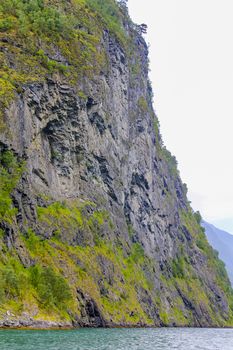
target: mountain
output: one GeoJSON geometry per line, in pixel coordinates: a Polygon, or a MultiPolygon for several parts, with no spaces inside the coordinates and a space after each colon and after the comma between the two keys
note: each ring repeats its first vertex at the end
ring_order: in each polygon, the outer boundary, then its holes
{"type": "Polygon", "coordinates": [[[205,229],[205,233],[207,237],[209,242],[213,248],[219,252],[219,256],[221,260],[225,263],[227,272],[230,279],[232,286],[233,284],[233,235],[225,231],[221,230],[203,220],[202,225],[205,229]]]}
{"type": "Polygon", "coordinates": [[[143,326],[232,326],[232,291],[224,266],[206,240],[198,214],[193,212],[186,195],[187,189],[180,179],[176,160],[163,144],[159,129],[159,123],[152,106],[152,90],[148,75],[148,48],[141,34],[146,28],[132,23],[124,1],[117,3],[113,0],[9,0],[1,3],[0,12],[0,199],[0,325],[16,327],[143,326]]]}

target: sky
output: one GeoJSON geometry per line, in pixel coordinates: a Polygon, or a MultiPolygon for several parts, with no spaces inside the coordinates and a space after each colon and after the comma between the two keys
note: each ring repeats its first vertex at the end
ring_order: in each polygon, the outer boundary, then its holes
{"type": "Polygon", "coordinates": [[[160,123],[163,140],[168,149],[176,156],[182,180],[187,184],[189,190],[188,196],[194,210],[199,210],[205,220],[228,232],[233,233],[233,87],[233,46],[232,42],[233,28],[233,0],[128,0],[129,13],[134,21],[139,24],[144,23],[148,24],[148,32],[145,38],[150,46],[150,78],[152,82],[154,93],[154,104],[160,123]]]}

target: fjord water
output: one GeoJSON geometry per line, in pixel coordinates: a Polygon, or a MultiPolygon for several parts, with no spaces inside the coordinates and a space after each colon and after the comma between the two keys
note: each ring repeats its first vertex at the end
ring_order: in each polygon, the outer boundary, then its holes
{"type": "Polygon", "coordinates": [[[227,350],[233,350],[233,330],[229,329],[199,329],[164,328],[160,329],[83,329],[79,330],[57,331],[9,330],[0,330],[0,349],[3,350],[174,350],[227,350]]]}

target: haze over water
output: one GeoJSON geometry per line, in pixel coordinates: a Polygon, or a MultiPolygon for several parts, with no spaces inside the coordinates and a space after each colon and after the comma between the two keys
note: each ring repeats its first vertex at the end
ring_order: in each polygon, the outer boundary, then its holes
{"type": "Polygon", "coordinates": [[[159,329],[85,329],[65,331],[40,331],[0,330],[0,349],[3,350],[93,350],[185,350],[233,350],[233,329],[196,329],[188,328],[184,329],[178,328],[161,328],[159,329]]]}

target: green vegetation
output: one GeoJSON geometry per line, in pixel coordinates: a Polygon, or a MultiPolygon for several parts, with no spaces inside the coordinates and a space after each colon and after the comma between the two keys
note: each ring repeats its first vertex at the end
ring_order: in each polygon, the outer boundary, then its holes
{"type": "Polygon", "coordinates": [[[15,157],[11,151],[3,151],[0,155],[0,220],[4,220],[10,223],[15,215],[17,211],[12,205],[12,201],[11,194],[18,182],[22,174],[24,168],[23,163],[18,163],[15,157]]]}
{"type": "Polygon", "coordinates": [[[74,227],[72,228],[80,227],[83,225],[83,221],[82,217],[81,210],[74,206],[75,207],[68,207],[66,203],[67,202],[56,202],[46,207],[38,207],[37,210],[39,221],[40,221],[46,224],[56,230],[59,230],[60,228],[69,229],[69,227],[74,227]]]}
{"type": "Polygon", "coordinates": [[[175,278],[184,278],[186,274],[185,269],[185,260],[183,256],[179,256],[179,257],[173,260],[172,263],[172,273],[175,278]]]}
{"type": "Polygon", "coordinates": [[[66,303],[71,299],[71,295],[70,288],[66,280],[59,274],[55,273],[51,267],[41,267],[40,265],[36,265],[29,270],[30,275],[30,282],[37,292],[39,297],[40,302],[43,307],[50,309],[55,307],[59,309],[64,309],[67,305],[66,303]]]}
{"type": "Polygon", "coordinates": [[[41,49],[36,53],[39,58],[39,60],[42,66],[43,66],[47,69],[48,73],[52,74],[53,73],[57,71],[58,71],[64,74],[68,71],[68,67],[65,65],[57,62],[57,61],[49,59],[46,55],[44,51],[41,49]]]}
{"type": "MultiPolygon", "coordinates": [[[[192,236],[192,250],[199,249],[206,259],[205,265],[205,273],[213,276],[217,287],[223,291],[224,291],[228,299],[230,312],[231,315],[228,323],[231,324],[233,299],[233,292],[229,282],[229,278],[228,278],[224,263],[218,258],[218,254],[209,244],[203,229],[200,225],[201,220],[201,216],[199,212],[194,213],[190,207],[188,211],[184,211],[180,212],[182,223],[191,234],[192,236]]],[[[181,255],[179,258],[182,262],[177,265],[178,270],[175,269],[175,277],[179,277],[179,284],[189,298],[193,299],[193,303],[200,303],[205,306],[208,311],[215,320],[216,317],[212,309],[212,306],[210,302],[209,297],[205,292],[203,286],[205,282],[199,279],[199,277],[195,274],[191,265],[187,265],[187,261],[185,257],[181,255]],[[181,283],[181,278],[184,281],[181,283]]]]}
{"type": "Polygon", "coordinates": [[[199,211],[195,212],[193,213],[195,214],[193,214],[196,220],[199,225],[201,224],[202,219],[201,215],[199,211]]]}
{"type": "Polygon", "coordinates": [[[141,113],[145,113],[148,112],[149,108],[148,110],[148,104],[146,100],[142,95],[138,100],[138,108],[139,108],[141,113]]]}
{"type": "Polygon", "coordinates": [[[159,154],[161,158],[165,161],[169,169],[169,173],[175,177],[177,177],[179,174],[178,170],[177,165],[178,164],[176,159],[175,156],[173,156],[169,150],[167,150],[165,146],[162,146],[160,149],[159,154]]]}
{"type": "Polygon", "coordinates": [[[127,40],[123,28],[123,19],[127,14],[123,13],[114,0],[74,0],[70,2],[60,0],[58,5],[56,0],[49,1],[45,0],[7,0],[0,3],[0,39],[3,50],[0,54],[0,107],[1,113],[12,101],[16,92],[20,92],[23,84],[38,81],[43,81],[47,75],[62,74],[71,83],[76,85],[85,75],[91,77],[94,73],[106,68],[106,58],[101,46],[101,42],[103,34],[103,29],[107,28],[124,46],[127,40]]]}
{"type": "Polygon", "coordinates": [[[7,263],[6,265],[1,264],[0,268],[1,284],[1,288],[0,297],[1,303],[4,303],[7,299],[12,300],[16,300],[20,298],[23,289],[25,285],[26,275],[23,271],[22,267],[17,260],[12,257],[8,256],[7,263]]]}
{"type": "Polygon", "coordinates": [[[225,268],[225,264],[219,259],[218,252],[213,249],[209,244],[208,242],[203,228],[201,228],[200,232],[198,235],[197,240],[196,242],[197,246],[207,258],[208,260],[208,268],[216,272],[216,279],[215,281],[218,286],[229,296],[230,304],[231,302],[233,306],[233,292],[230,286],[229,279],[225,268]]]}
{"type": "Polygon", "coordinates": [[[188,300],[191,308],[204,310],[203,314],[199,316],[199,322],[206,322],[205,316],[208,315],[215,325],[231,325],[233,320],[233,294],[223,262],[219,260],[217,252],[212,249],[207,240],[203,228],[200,226],[201,218],[199,211],[195,214],[189,206],[188,212],[187,210],[180,211],[181,224],[190,234],[189,248],[192,253],[189,257],[181,242],[176,257],[169,262],[169,269],[170,273],[165,272],[160,277],[161,282],[168,294],[176,296],[168,306],[163,299],[163,295],[160,296],[161,300],[157,303],[161,320],[164,325],[168,325],[177,324],[181,326],[195,323],[195,318],[191,311],[187,309],[184,300],[188,300]],[[203,254],[203,264],[202,269],[203,273],[210,276],[215,282],[215,288],[224,292],[228,301],[229,315],[222,315],[217,311],[212,302],[206,284],[206,280],[202,279],[195,268],[195,263],[193,262],[200,253],[203,254]]]}
{"type": "MultiPolygon", "coordinates": [[[[87,4],[94,10],[98,12],[99,16],[104,20],[106,26],[110,32],[112,32],[120,42],[124,45],[126,44],[127,39],[124,32],[122,23],[126,13],[123,13],[120,7],[117,5],[115,0],[87,0],[87,4]]],[[[130,19],[127,16],[128,20],[130,19]]]]}
{"type": "Polygon", "coordinates": [[[32,259],[35,260],[36,266],[29,268],[29,272],[31,287],[38,296],[36,299],[32,298],[31,303],[37,303],[45,315],[49,307],[56,311],[64,317],[69,317],[64,312],[70,304],[70,309],[77,313],[80,307],[75,299],[75,290],[78,288],[89,294],[97,303],[104,316],[108,320],[112,319],[115,322],[126,322],[130,324],[145,322],[149,324],[153,324],[143,310],[138,298],[137,289],[142,288],[149,291],[150,287],[149,283],[142,270],[143,265],[148,263],[144,255],[143,250],[139,244],[134,244],[131,249],[129,254],[125,254],[122,249],[117,248],[101,239],[98,245],[92,246],[72,246],[55,237],[49,240],[45,240],[37,236],[32,232],[28,232],[28,237],[23,237],[23,240],[32,259]],[[60,271],[71,277],[66,279],[69,283],[69,288],[59,276],[60,271]],[[40,267],[45,265],[50,266],[56,273],[56,277],[46,270],[40,267]],[[74,262],[78,260],[78,265],[74,262]],[[61,288],[64,290],[60,293],[61,288]]]}
{"type": "Polygon", "coordinates": [[[85,201],[80,202],[75,200],[73,201],[56,202],[46,207],[38,207],[37,210],[39,222],[41,223],[41,233],[47,235],[49,232],[64,241],[71,242],[79,238],[80,231],[85,230],[86,243],[90,243],[93,241],[97,244],[101,234],[100,229],[104,224],[107,224],[108,229],[112,231],[113,225],[107,211],[103,210],[97,210],[95,202],[85,201]]]}
{"type": "Polygon", "coordinates": [[[32,267],[25,269],[17,257],[14,251],[11,255],[8,252],[5,260],[7,264],[1,263],[0,266],[0,278],[1,276],[0,284],[1,288],[0,293],[0,300],[2,309],[10,307],[12,312],[22,312],[25,308],[27,303],[38,301],[41,308],[39,309],[51,312],[63,312],[67,310],[71,296],[70,288],[66,280],[60,274],[56,272],[50,267],[43,267],[40,265],[36,265],[32,267]]]}
{"type": "MultiPolygon", "coordinates": [[[[39,0],[28,0],[24,1],[18,0],[5,0],[1,5],[1,13],[6,16],[1,19],[0,26],[0,30],[3,32],[17,28],[20,34],[27,35],[30,31],[39,34],[46,34],[53,35],[60,34],[64,37],[68,38],[68,37],[72,31],[72,22],[70,23],[65,15],[57,10],[55,7],[47,6],[47,1],[39,0]]],[[[55,5],[55,1],[53,5],[55,5]]]]}

